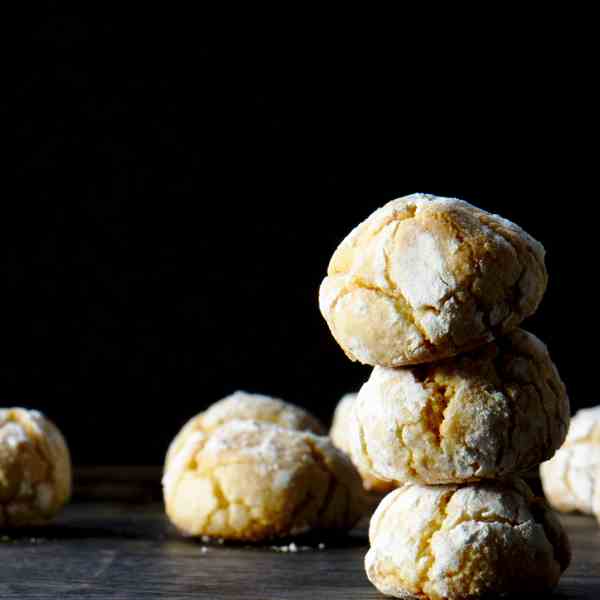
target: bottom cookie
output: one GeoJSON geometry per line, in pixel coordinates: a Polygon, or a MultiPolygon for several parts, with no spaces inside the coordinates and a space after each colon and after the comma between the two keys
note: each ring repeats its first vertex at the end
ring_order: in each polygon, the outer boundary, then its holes
{"type": "Polygon", "coordinates": [[[458,485],[428,486],[409,484],[392,492],[384,498],[372,517],[369,532],[371,547],[365,559],[366,575],[380,592],[399,598],[423,598],[457,600],[477,598],[485,594],[542,591],[554,587],[571,560],[569,543],[561,524],[543,499],[536,497],[522,480],[516,478],[508,481],[458,485]]]}

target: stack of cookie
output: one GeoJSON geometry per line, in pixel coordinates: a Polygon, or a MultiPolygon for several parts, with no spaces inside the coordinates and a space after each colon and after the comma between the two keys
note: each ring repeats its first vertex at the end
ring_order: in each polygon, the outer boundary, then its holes
{"type": "Polygon", "coordinates": [[[535,336],[517,327],[538,308],[547,284],[543,247],[518,226],[460,200],[416,194],[390,202],[353,230],[334,253],[320,291],[320,308],[336,340],[350,358],[375,367],[352,404],[351,456],[362,475],[403,484],[384,498],[371,520],[370,549],[366,559],[367,576],[381,592],[400,597],[473,598],[489,592],[534,591],[554,586],[569,562],[568,542],[558,520],[518,477],[551,457],[564,441],[569,422],[569,406],[565,388],[545,347],[535,336]]]}

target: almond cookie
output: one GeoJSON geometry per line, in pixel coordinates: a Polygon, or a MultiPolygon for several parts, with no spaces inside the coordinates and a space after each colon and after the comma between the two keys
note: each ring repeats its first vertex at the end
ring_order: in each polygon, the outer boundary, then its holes
{"type": "Polygon", "coordinates": [[[164,470],[163,487],[167,515],[182,532],[194,536],[206,535],[232,540],[256,541],[297,534],[313,529],[349,530],[364,513],[365,501],[360,478],[350,461],[330,443],[329,438],[284,428],[273,424],[239,420],[229,422],[208,433],[189,430],[164,470]]]}
{"type": "Polygon", "coordinates": [[[401,598],[423,598],[455,600],[472,599],[488,594],[540,592],[554,587],[571,560],[568,538],[558,520],[542,499],[535,497],[523,480],[513,479],[503,482],[490,482],[460,486],[423,486],[411,483],[392,492],[382,501],[371,519],[369,534],[371,547],[365,558],[366,575],[381,593],[401,598]]]}
{"type": "Polygon", "coordinates": [[[68,450],[64,438],[56,427],[40,412],[21,408],[0,409],[0,527],[13,527],[33,525],[46,521],[55,515],[68,500],[71,489],[71,464],[68,450]]]}
{"type": "Polygon", "coordinates": [[[390,202],[376,211],[345,238],[332,256],[319,296],[320,308],[334,337],[349,357],[366,364],[392,367],[434,361],[474,348],[516,327],[537,309],[547,285],[543,246],[512,222],[477,208],[461,200],[422,194],[413,194],[390,202]]]}
{"type": "Polygon", "coordinates": [[[291,429],[313,432],[320,435],[325,433],[325,428],[318,420],[302,408],[273,397],[241,391],[237,391],[232,394],[214,403],[205,411],[190,419],[173,441],[168,451],[166,461],[168,463],[172,454],[176,452],[185,438],[194,431],[210,432],[227,422],[234,420],[252,420],[262,422],[267,422],[291,429]]]}
{"type": "MultiPolygon", "coordinates": [[[[353,433],[356,429],[357,425],[353,412],[353,406],[357,397],[357,393],[350,393],[343,396],[336,407],[334,414],[332,426],[329,434],[332,442],[337,448],[343,452],[354,462],[351,451],[351,441],[353,433]]],[[[364,488],[368,491],[382,494],[388,492],[398,486],[395,482],[381,480],[375,477],[355,463],[363,482],[364,488]]]]}
{"type": "Polygon", "coordinates": [[[600,406],[578,411],[572,419],[566,441],[551,460],[541,465],[540,470],[541,480],[546,498],[553,507],[561,511],[567,512],[576,510],[587,514],[600,513],[600,406]]]}
{"type": "Polygon", "coordinates": [[[518,329],[476,350],[437,363],[396,369],[376,367],[360,391],[354,408],[358,426],[352,441],[353,459],[360,468],[381,479],[431,484],[454,483],[500,478],[525,472],[552,456],[565,439],[569,418],[569,403],[565,388],[544,344],[531,334],[518,329]]]}

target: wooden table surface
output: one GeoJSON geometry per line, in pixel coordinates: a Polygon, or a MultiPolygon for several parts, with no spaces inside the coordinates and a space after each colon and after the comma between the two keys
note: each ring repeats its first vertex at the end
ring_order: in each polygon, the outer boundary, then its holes
{"type": "MultiPolygon", "coordinates": [[[[251,547],[208,544],[181,538],[165,520],[160,503],[142,504],[107,502],[78,502],[70,505],[51,526],[0,535],[0,596],[1,600],[50,598],[131,599],[225,599],[266,600],[302,599],[321,600],[384,599],[370,584],[364,574],[362,563],[367,547],[366,529],[358,528],[347,538],[337,540],[318,538],[296,542],[299,546],[297,553],[276,551],[269,546],[251,547]],[[320,542],[325,542],[325,549],[317,549],[320,542]]],[[[574,559],[555,592],[543,594],[538,598],[600,600],[600,529],[593,518],[569,515],[562,518],[572,540],[574,559]]]]}

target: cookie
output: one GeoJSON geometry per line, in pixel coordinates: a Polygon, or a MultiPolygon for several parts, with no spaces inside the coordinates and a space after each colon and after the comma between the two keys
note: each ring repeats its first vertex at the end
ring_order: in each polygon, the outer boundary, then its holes
{"type": "Polygon", "coordinates": [[[267,423],[234,420],[207,433],[202,431],[188,431],[166,467],[163,479],[164,496],[167,515],[177,528],[191,536],[209,536],[232,540],[257,541],[300,534],[310,530],[349,530],[365,511],[365,499],[360,478],[350,461],[332,445],[328,438],[267,423]]]}
{"type": "Polygon", "coordinates": [[[568,540],[559,522],[543,500],[535,497],[523,480],[514,479],[503,482],[490,482],[466,485],[423,486],[416,484],[408,484],[392,492],[382,501],[372,517],[369,531],[370,549],[365,559],[367,577],[382,593],[401,598],[423,598],[455,600],[472,599],[488,594],[542,592],[556,585],[560,576],[571,560],[568,540]]]}
{"type": "Polygon", "coordinates": [[[531,334],[518,329],[476,350],[432,364],[392,369],[375,366],[369,379],[360,390],[354,409],[358,426],[352,439],[352,456],[359,468],[381,479],[433,484],[454,483],[500,478],[525,472],[551,457],[564,441],[569,422],[569,403],[565,388],[544,344],[531,334]]]}
{"type": "MultiPolygon", "coordinates": [[[[357,427],[357,424],[353,412],[353,407],[357,397],[357,393],[350,393],[343,396],[337,405],[334,414],[332,425],[329,433],[332,443],[352,460],[351,443],[352,436],[357,427]]],[[[395,482],[382,480],[372,476],[368,470],[361,469],[359,464],[355,464],[363,481],[364,490],[381,494],[386,493],[398,486],[395,482]]]]}
{"type": "Polygon", "coordinates": [[[600,486],[596,485],[596,490],[594,495],[593,500],[592,510],[597,520],[599,525],[600,525],[600,486]]]}
{"type": "Polygon", "coordinates": [[[366,364],[393,367],[435,361],[472,349],[515,328],[537,309],[547,285],[543,246],[512,222],[477,208],[461,200],[422,194],[414,194],[390,202],[376,211],[345,238],[333,255],[319,293],[320,309],[335,339],[350,358],[366,364]]]}
{"type": "Polygon", "coordinates": [[[291,429],[302,431],[310,431],[317,434],[325,434],[325,428],[318,420],[302,408],[273,397],[241,391],[236,392],[216,402],[203,412],[190,419],[182,429],[178,436],[173,441],[168,451],[166,462],[168,463],[172,454],[176,452],[185,438],[193,431],[209,432],[232,420],[251,420],[270,423],[291,429]]]}
{"type": "Polygon", "coordinates": [[[69,499],[71,489],[72,471],[69,453],[64,438],[54,424],[38,411],[19,408],[0,409],[0,526],[5,528],[34,525],[47,521],[55,515],[69,499]]]}
{"type": "Polygon", "coordinates": [[[541,465],[540,470],[542,484],[546,498],[553,507],[563,512],[578,511],[589,514],[595,513],[600,516],[600,406],[580,410],[572,418],[566,441],[551,460],[541,465]]]}

